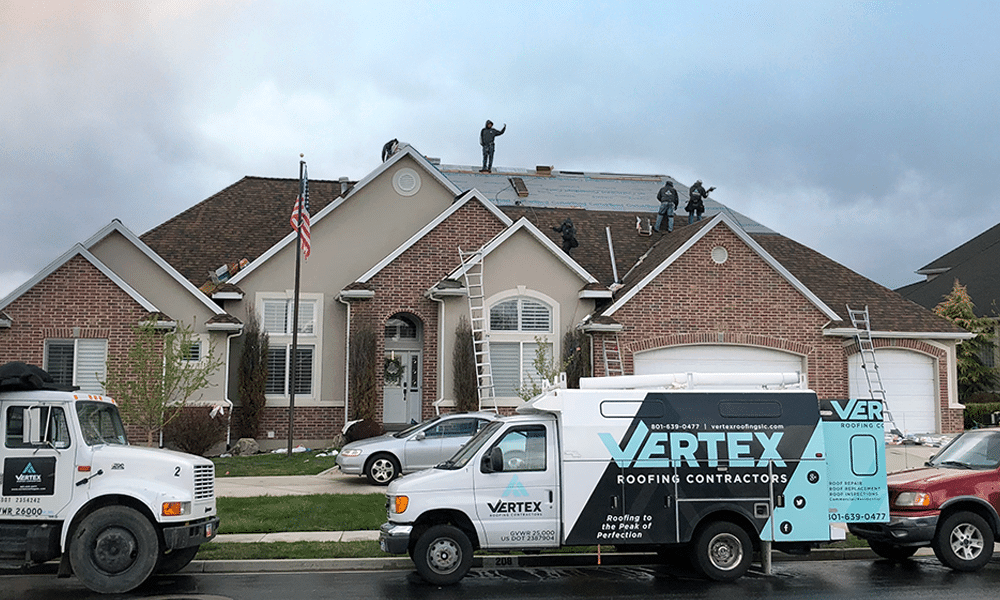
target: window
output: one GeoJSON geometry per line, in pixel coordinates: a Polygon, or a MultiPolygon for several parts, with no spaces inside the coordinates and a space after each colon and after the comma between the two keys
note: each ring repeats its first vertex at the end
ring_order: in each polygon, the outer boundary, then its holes
{"type": "Polygon", "coordinates": [[[456,437],[463,436],[470,437],[475,434],[482,424],[488,422],[482,419],[468,418],[457,418],[447,420],[427,430],[425,436],[429,438],[446,437],[456,437]]]}
{"type": "Polygon", "coordinates": [[[101,382],[106,376],[107,340],[101,339],[52,339],[45,342],[45,369],[58,385],[77,386],[84,392],[99,394],[104,392],[101,382]]]}
{"type": "Polygon", "coordinates": [[[84,442],[89,446],[104,444],[127,445],[127,439],[120,415],[115,405],[103,402],[79,401],[76,404],[76,411],[84,438],[84,442]]]}
{"type": "Polygon", "coordinates": [[[552,305],[539,299],[525,295],[523,289],[519,289],[519,295],[504,297],[490,306],[489,315],[490,342],[489,347],[495,395],[502,398],[517,398],[522,387],[542,383],[535,365],[539,349],[543,352],[547,361],[551,361],[555,347],[551,339],[555,317],[552,305]]]}
{"type": "MultiPolygon", "coordinates": [[[[294,309],[293,299],[281,299],[267,299],[263,301],[263,326],[269,335],[292,335],[292,321],[294,309]]],[[[298,320],[299,324],[298,331],[299,335],[315,335],[316,329],[316,300],[300,299],[298,320]]]]}
{"type": "MultiPolygon", "coordinates": [[[[529,385],[533,381],[540,384],[541,378],[535,366],[535,362],[539,345],[536,341],[506,342],[491,342],[489,346],[491,366],[494,384],[494,392],[497,397],[519,397],[519,389],[524,385],[529,385]]],[[[542,346],[548,360],[552,359],[552,345],[545,342],[542,346]]]]}
{"type": "MultiPolygon", "coordinates": [[[[265,386],[265,394],[272,399],[290,396],[292,380],[291,374],[294,300],[284,294],[258,299],[263,325],[269,336],[268,363],[268,376],[265,386]]],[[[299,301],[298,334],[294,390],[295,396],[314,397],[318,394],[313,385],[319,378],[321,347],[321,338],[322,296],[317,294],[302,294],[299,301]]]]}
{"type": "MultiPolygon", "coordinates": [[[[289,389],[290,383],[288,375],[291,368],[291,344],[278,346],[270,345],[268,351],[268,376],[265,391],[266,395],[289,395],[289,389]]],[[[315,347],[310,345],[298,345],[297,350],[295,389],[295,395],[311,396],[313,385],[313,366],[315,347]]]]}
{"type": "MultiPolygon", "coordinates": [[[[70,444],[69,428],[63,409],[59,407],[40,407],[41,426],[40,430],[41,438],[45,444],[58,449],[68,448],[70,444]]],[[[12,406],[8,408],[6,417],[5,444],[7,448],[28,448],[33,447],[29,442],[25,441],[24,420],[24,413],[28,406],[12,406]]]]}
{"type": "Polygon", "coordinates": [[[546,436],[545,427],[540,425],[519,427],[506,432],[493,448],[499,448],[503,454],[503,471],[546,471],[546,436]]]}
{"type": "Polygon", "coordinates": [[[490,310],[490,330],[495,331],[514,331],[544,333],[551,333],[551,310],[547,305],[530,298],[520,297],[503,301],[492,306],[490,310]]]}

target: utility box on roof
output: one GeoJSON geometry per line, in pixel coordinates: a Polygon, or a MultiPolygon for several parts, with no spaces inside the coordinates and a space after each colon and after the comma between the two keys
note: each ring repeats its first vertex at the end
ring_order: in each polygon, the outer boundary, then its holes
{"type": "Polygon", "coordinates": [[[638,549],[688,547],[695,566],[711,579],[736,579],[748,569],[754,549],[762,546],[804,552],[814,544],[832,540],[831,522],[884,521],[888,516],[881,402],[866,400],[830,401],[821,406],[814,392],[802,389],[681,389],[624,387],[633,377],[582,381],[580,390],[553,389],[530,401],[513,416],[489,425],[448,462],[392,483],[389,489],[389,521],[382,529],[382,547],[391,552],[410,552],[421,575],[436,583],[456,582],[468,568],[465,555],[473,549],[516,549],[605,544],[638,549]]]}

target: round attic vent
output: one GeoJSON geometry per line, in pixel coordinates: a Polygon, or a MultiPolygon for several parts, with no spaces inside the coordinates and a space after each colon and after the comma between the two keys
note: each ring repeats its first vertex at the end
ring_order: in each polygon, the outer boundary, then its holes
{"type": "Polygon", "coordinates": [[[711,257],[714,262],[718,264],[722,264],[726,262],[728,258],[728,253],[727,249],[721,246],[715,246],[711,251],[711,257]]]}
{"type": "Polygon", "coordinates": [[[396,171],[393,177],[393,186],[396,192],[402,196],[411,196],[417,193],[420,189],[421,181],[419,174],[414,170],[410,168],[405,167],[396,171]]]}

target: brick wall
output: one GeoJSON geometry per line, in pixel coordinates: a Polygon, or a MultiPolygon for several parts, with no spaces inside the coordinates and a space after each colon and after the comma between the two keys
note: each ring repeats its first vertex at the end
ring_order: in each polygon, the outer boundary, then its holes
{"type": "MultiPolygon", "coordinates": [[[[415,316],[420,323],[423,335],[422,354],[422,416],[427,419],[435,414],[432,402],[436,399],[438,387],[439,304],[425,297],[426,291],[456,267],[460,261],[458,247],[467,250],[478,248],[504,229],[502,222],[477,201],[470,201],[463,206],[377,274],[369,283],[375,288],[375,297],[367,300],[354,301],[352,305],[352,329],[366,320],[375,326],[377,341],[376,356],[382,357],[385,349],[384,326],[388,319],[399,312],[415,316]]],[[[383,389],[380,381],[377,390],[376,408],[380,420],[382,416],[383,389]]],[[[381,373],[381,359],[377,373],[381,373]]]]}
{"type": "MultiPolygon", "coordinates": [[[[133,299],[84,258],[78,255],[69,260],[10,304],[4,311],[11,316],[13,323],[11,329],[0,329],[0,364],[12,361],[19,361],[44,367],[45,340],[83,338],[107,339],[108,361],[125,356],[136,337],[134,327],[150,314],[133,299]]],[[[130,439],[145,442],[145,436],[130,426],[127,430],[130,439]]]]}

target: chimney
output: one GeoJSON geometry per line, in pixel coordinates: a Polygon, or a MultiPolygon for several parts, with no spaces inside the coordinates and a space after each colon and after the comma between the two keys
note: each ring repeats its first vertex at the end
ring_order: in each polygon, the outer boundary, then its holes
{"type": "Polygon", "coordinates": [[[340,195],[343,196],[347,193],[349,185],[349,179],[346,177],[342,177],[338,180],[340,184],[340,195]]]}

